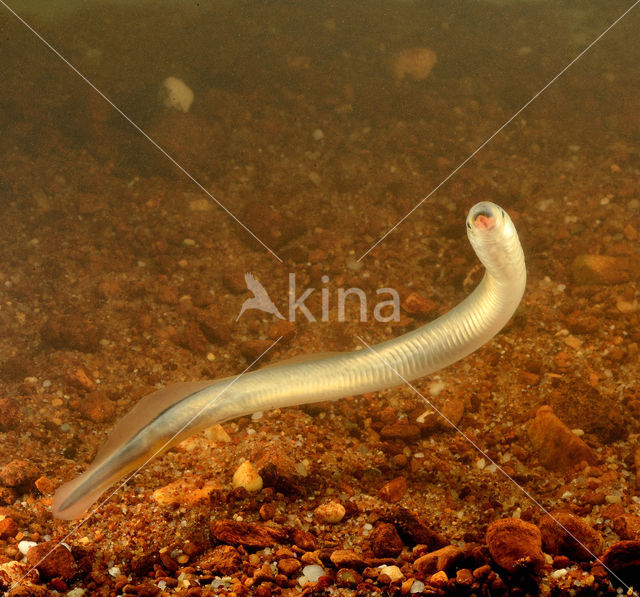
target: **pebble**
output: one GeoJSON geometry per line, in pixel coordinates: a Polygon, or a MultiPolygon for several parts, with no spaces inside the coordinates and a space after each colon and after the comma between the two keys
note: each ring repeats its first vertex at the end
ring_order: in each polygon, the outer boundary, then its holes
{"type": "Polygon", "coordinates": [[[630,540],[616,542],[610,547],[601,558],[603,564],[612,571],[627,584],[638,587],[640,584],[640,541],[630,540]]]}
{"type": "Polygon", "coordinates": [[[400,476],[390,481],[381,488],[379,492],[380,498],[389,503],[395,503],[401,500],[405,494],[407,489],[407,482],[405,476],[400,476]]]}
{"type": "Polygon", "coordinates": [[[18,524],[11,518],[8,517],[0,520],[0,539],[5,540],[16,536],[18,532],[18,524]]]}
{"type": "MultiPolygon", "coordinates": [[[[24,584],[28,591],[32,583],[37,583],[40,579],[38,571],[27,564],[23,562],[13,561],[8,561],[0,564],[0,589],[5,588],[4,584],[8,585],[20,581],[24,584]]],[[[23,594],[27,597],[31,595],[27,592],[23,594]]]]}
{"type": "Polygon", "coordinates": [[[590,447],[570,430],[554,413],[550,406],[545,405],[539,408],[534,419],[528,426],[528,436],[541,463],[549,469],[569,469],[582,461],[586,461],[590,464],[595,464],[597,460],[596,455],[590,447]]]}
{"type": "Polygon", "coordinates": [[[217,424],[213,426],[208,428],[204,432],[204,436],[206,440],[212,443],[231,443],[231,438],[224,428],[221,424],[217,424]]]}
{"type": "Polygon", "coordinates": [[[219,575],[231,575],[242,569],[242,557],[235,547],[227,545],[216,546],[213,551],[197,562],[200,569],[211,571],[211,573],[219,575]]]}
{"type": "Polygon", "coordinates": [[[315,564],[310,565],[306,566],[302,569],[302,573],[306,579],[310,582],[314,583],[318,581],[320,577],[325,574],[324,568],[315,564]]]}
{"type": "Polygon", "coordinates": [[[415,292],[411,292],[404,300],[401,305],[401,306],[407,313],[424,317],[428,317],[433,315],[437,312],[438,304],[434,301],[424,297],[415,292]]]}
{"type": "Polygon", "coordinates": [[[361,570],[365,568],[366,564],[362,556],[354,551],[346,549],[339,549],[333,551],[330,556],[330,559],[333,565],[337,568],[348,568],[357,570],[361,570]]]}
{"type": "Polygon", "coordinates": [[[195,212],[210,212],[213,208],[213,204],[209,199],[205,198],[198,199],[194,199],[189,202],[189,210],[195,212]]]}
{"type": "Polygon", "coordinates": [[[398,566],[392,565],[385,565],[380,568],[380,574],[384,574],[389,578],[391,582],[395,582],[400,580],[404,578],[404,574],[403,574],[398,566]]]}
{"type": "Polygon", "coordinates": [[[70,405],[73,409],[78,411],[84,418],[98,424],[108,422],[113,419],[116,411],[116,406],[114,402],[109,399],[105,392],[98,390],[86,394],[86,395],[73,401],[70,405]]]}
{"type": "Polygon", "coordinates": [[[260,491],[263,487],[263,480],[250,461],[246,460],[237,468],[233,475],[232,484],[234,488],[242,487],[250,492],[260,491]]]}
{"type": "Polygon", "coordinates": [[[30,548],[27,553],[27,564],[36,567],[40,574],[45,578],[50,579],[59,577],[65,580],[69,580],[74,577],[77,571],[77,566],[74,557],[67,547],[54,541],[47,541],[36,545],[30,548]]]}
{"type": "Polygon", "coordinates": [[[576,284],[583,285],[598,284],[596,285],[613,285],[628,282],[632,277],[637,277],[640,267],[638,260],[630,257],[620,256],[611,256],[592,254],[584,254],[576,257],[572,264],[572,271],[574,280],[576,284]]]}
{"type": "Polygon", "coordinates": [[[426,79],[431,72],[437,61],[436,53],[432,49],[421,47],[403,49],[392,56],[390,64],[391,73],[394,79],[401,80],[408,77],[416,81],[420,81],[426,79]]]}
{"type": "Polygon", "coordinates": [[[380,432],[380,436],[384,439],[400,439],[409,442],[418,439],[421,433],[421,429],[419,425],[408,423],[405,420],[394,424],[383,426],[380,432]]]}
{"type": "Polygon", "coordinates": [[[588,561],[601,554],[604,542],[601,534],[595,530],[583,519],[567,511],[555,511],[542,517],[538,525],[540,530],[545,551],[553,555],[564,555],[575,561],[588,561]]]}
{"type": "Polygon", "coordinates": [[[448,545],[449,541],[431,529],[421,521],[416,513],[403,507],[395,507],[389,515],[384,519],[388,522],[393,523],[400,535],[407,542],[414,545],[421,544],[426,545],[429,549],[434,550],[448,545]]]}
{"type": "Polygon", "coordinates": [[[302,470],[291,456],[286,442],[277,440],[272,442],[260,453],[256,455],[256,459],[255,466],[264,481],[265,486],[272,487],[277,491],[286,495],[302,495],[305,491],[305,486],[303,482],[303,478],[300,472],[302,470]]]}
{"type": "Polygon", "coordinates": [[[403,547],[403,543],[398,533],[396,528],[393,524],[384,522],[379,522],[371,533],[370,538],[371,548],[375,556],[380,558],[389,557],[397,557],[402,551],[403,547]]]}
{"type": "Polygon", "coordinates": [[[11,398],[0,398],[0,431],[13,429],[18,426],[21,415],[17,402],[11,398]]]}
{"type": "Polygon", "coordinates": [[[487,529],[486,540],[489,551],[495,562],[510,573],[523,570],[538,570],[544,565],[545,561],[542,551],[542,538],[540,530],[534,525],[520,519],[512,518],[504,518],[491,523],[487,529]]]}
{"type": "Polygon", "coordinates": [[[36,542],[25,540],[18,542],[18,549],[21,554],[26,555],[31,548],[36,546],[37,544],[36,542]]]}
{"type": "Polygon", "coordinates": [[[154,491],[151,496],[154,501],[161,506],[180,505],[186,505],[191,506],[208,501],[211,493],[220,486],[214,481],[208,481],[203,484],[196,478],[184,477],[173,482],[154,491]]]}
{"type": "Polygon", "coordinates": [[[332,501],[319,505],[314,511],[314,516],[318,522],[322,523],[335,524],[341,522],[346,514],[346,510],[343,505],[338,502],[332,501]]]}
{"type": "Polygon", "coordinates": [[[304,551],[309,552],[315,550],[316,546],[316,541],[314,536],[310,532],[299,529],[296,529],[292,535],[292,540],[293,544],[304,551]]]}
{"type": "Polygon", "coordinates": [[[278,527],[254,523],[240,522],[228,520],[211,521],[211,532],[213,537],[219,542],[233,545],[240,545],[257,548],[272,547],[277,544],[286,542],[287,534],[285,530],[278,527]]]}
{"type": "Polygon", "coordinates": [[[298,574],[302,568],[300,561],[295,558],[289,557],[291,558],[284,558],[278,561],[278,568],[282,573],[288,577],[292,577],[298,574]]]}
{"type": "Polygon", "coordinates": [[[347,568],[342,568],[337,571],[336,576],[336,585],[339,587],[350,588],[354,588],[361,583],[363,579],[361,575],[357,571],[347,568]]]}
{"type": "Polygon", "coordinates": [[[459,561],[463,556],[463,552],[457,547],[453,545],[448,545],[438,550],[425,554],[414,561],[413,566],[420,573],[426,575],[433,574],[440,571],[447,571],[451,572],[459,561]]]}
{"type": "Polygon", "coordinates": [[[614,530],[622,540],[640,540],[640,517],[635,515],[625,514],[614,518],[613,525],[614,530]]]}
{"type": "Polygon", "coordinates": [[[40,472],[35,465],[28,461],[20,459],[15,459],[11,461],[0,470],[0,484],[9,487],[20,487],[28,484],[40,476],[40,472]]]}

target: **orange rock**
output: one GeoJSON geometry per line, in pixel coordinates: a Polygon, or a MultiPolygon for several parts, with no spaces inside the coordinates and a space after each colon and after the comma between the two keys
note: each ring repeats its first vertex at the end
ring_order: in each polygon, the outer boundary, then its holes
{"type": "Polygon", "coordinates": [[[379,494],[382,499],[390,503],[394,503],[400,501],[406,492],[407,486],[407,482],[405,477],[401,476],[392,480],[386,484],[380,489],[379,494]]]}
{"type": "Polygon", "coordinates": [[[418,81],[426,79],[437,62],[437,57],[434,51],[427,48],[409,48],[397,52],[393,57],[390,64],[391,72],[395,79],[401,80],[408,76],[413,79],[418,81]]]}
{"type": "Polygon", "coordinates": [[[542,551],[542,539],[540,531],[535,525],[516,518],[506,518],[495,521],[489,525],[486,535],[487,546],[492,557],[496,563],[509,572],[536,570],[540,569],[544,563],[544,557],[542,551]]]}
{"type": "Polygon", "coordinates": [[[427,575],[442,571],[451,572],[464,554],[459,548],[453,545],[447,546],[426,554],[416,559],[413,565],[416,571],[422,574],[427,575]]]}
{"type": "Polygon", "coordinates": [[[640,583],[640,541],[620,541],[612,545],[606,552],[602,558],[602,563],[622,581],[631,586],[638,586],[640,583]]]}
{"type": "Polygon", "coordinates": [[[564,555],[575,561],[588,561],[601,554],[604,542],[601,534],[579,517],[567,511],[555,511],[544,516],[538,524],[540,530],[545,551],[553,555],[564,555]]]}
{"type": "Polygon", "coordinates": [[[420,315],[421,316],[429,316],[435,313],[437,309],[437,305],[434,301],[424,297],[415,292],[411,292],[404,300],[401,306],[407,313],[420,315]]]}
{"type": "Polygon", "coordinates": [[[531,422],[528,428],[529,438],[542,464],[551,469],[568,469],[583,461],[593,465],[597,460],[596,455],[590,447],[570,430],[554,413],[550,406],[544,405],[538,409],[535,419],[531,422]]]}
{"type": "Polygon", "coordinates": [[[622,540],[640,540],[640,517],[634,515],[626,514],[616,517],[613,522],[614,530],[622,540]]]}
{"type": "Polygon", "coordinates": [[[640,269],[638,260],[630,257],[622,256],[611,256],[584,254],[576,257],[573,262],[572,267],[574,281],[578,284],[584,285],[593,284],[618,284],[626,282],[632,278],[636,278],[640,269]]]}
{"type": "Polygon", "coordinates": [[[36,568],[43,577],[50,579],[59,577],[65,580],[70,580],[76,574],[77,566],[74,558],[69,549],[59,544],[55,541],[47,541],[34,546],[27,553],[27,564],[36,568]]]}

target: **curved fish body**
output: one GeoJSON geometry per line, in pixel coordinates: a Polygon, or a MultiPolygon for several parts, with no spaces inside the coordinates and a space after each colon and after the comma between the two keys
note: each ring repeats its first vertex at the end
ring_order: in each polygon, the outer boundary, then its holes
{"type": "Polygon", "coordinates": [[[491,339],[509,321],[520,301],[527,283],[524,257],[515,227],[506,212],[491,202],[481,202],[471,209],[467,218],[468,238],[487,271],[478,287],[456,307],[436,320],[402,336],[362,350],[299,362],[284,363],[241,375],[219,380],[181,383],[170,386],[143,398],[117,425],[89,468],[77,478],[61,487],[54,497],[52,509],[55,517],[65,519],[80,518],[110,485],[189,436],[212,425],[258,411],[316,402],[385,389],[435,372],[463,358],[491,339]]]}

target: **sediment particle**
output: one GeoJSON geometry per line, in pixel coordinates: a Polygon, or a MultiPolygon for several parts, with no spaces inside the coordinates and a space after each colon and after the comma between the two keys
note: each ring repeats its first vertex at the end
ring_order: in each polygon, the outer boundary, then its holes
{"type": "Polygon", "coordinates": [[[586,461],[590,464],[595,464],[597,460],[595,452],[581,439],[570,430],[554,413],[550,406],[544,405],[539,408],[533,421],[528,426],[528,436],[541,463],[549,469],[569,469],[582,461],[586,461]]]}
{"type": "Polygon", "coordinates": [[[282,528],[253,523],[239,522],[228,520],[211,521],[211,534],[218,542],[233,545],[242,545],[246,547],[254,547],[258,548],[271,547],[277,544],[286,542],[287,534],[282,528]]]}
{"type": "Polygon", "coordinates": [[[544,563],[544,557],[542,551],[542,536],[538,527],[521,519],[511,518],[505,518],[492,522],[487,529],[486,540],[489,551],[495,562],[510,573],[518,571],[535,571],[541,568],[544,563]]]}
{"type": "Polygon", "coordinates": [[[581,518],[567,511],[555,511],[542,517],[538,525],[541,532],[543,544],[545,551],[553,555],[564,555],[575,561],[588,561],[601,554],[604,542],[602,535],[581,518]]]}

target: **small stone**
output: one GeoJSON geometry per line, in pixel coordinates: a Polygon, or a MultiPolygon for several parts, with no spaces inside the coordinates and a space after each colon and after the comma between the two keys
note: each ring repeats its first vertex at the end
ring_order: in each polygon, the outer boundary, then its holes
{"type": "Polygon", "coordinates": [[[569,469],[583,461],[594,465],[597,460],[596,455],[590,447],[570,430],[554,413],[550,406],[545,405],[539,408],[536,414],[536,418],[529,424],[528,431],[529,438],[542,464],[550,469],[569,469]]]}
{"type": "Polygon", "coordinates": [[[434,550],[448,545],[449,541],[428,527],[421,521],[416,513],[403,507],[395,507],[385,520],[393,524],[402,538],[404,542],[410,545],[425,544],[429,549],[434,550]]]}
{"type": "Polygon", "coordinates": [[[603,285],[612,285],[624,283],[637,276],[640,269],[637,259],[631,257],[619,256],[611,256],[592,254],[584,254],[576,257],[572,264],[572,271],[575,284],[584,285],[596,284],[603,285]]]}
{"type": "Polygon", "coordinates": [[[380,558],[391,557],[396,558],[402,551],[403,547],[403,543],[394,525],[386,522],[379,522],[372,532],[370,538],[371,548],[375,556],[380,558]]]}
{"type": "Polygon", "coordinates": [[[231,443],[231,438],[224,428],[221,424],[217,424],[213,426],[208,428],[204,432],[204,436],[206,440],[212,443],[231,443]]]}
{"type": "MultiPolygon", "coordinates": [[[[603,564],[624,582],[628,585],[636,587],[640,585],[640,541],[630,540],[628,541],[620,541],[612,545],[605,553],[601,559],[603,564]]],[[[591,573],[595,575],[593,569],[591,573]]]]}
{"type": "Polygon", "coordinates": [[[421,430],[419,425],[413,424],[405,421],[401,421],[394,424],[383,426],[380,432],[380,436],[384,439],[399,439],[408,442],[414,441],[420,437],[421,430]]]}
{"type": "Polygon", "coordinates": [[[161,506],[179,505],[192,506],[203,503],[208,501],[212,492],[220,487],[216,481],[208,481],[203,484],[199,479],[190,477],[182,477],[173,482],[154,491],[151,496],[154,501],[161,506]]]}
{"type": "Polygon", "coordinates": [[[260,357],[273,345],[273,341],[266,339],[254,339],[242,342],[239,347],[241,353],[247,360],[252,362],[260,357]]]}
{"type": "Polygon", "coordinates": [[[41,328],[40,333],[42,339],[45,344],[57,350],[75,350],[90,353],[98,350],[101,336],[99,328],[95,325],[87,321],[84,316],[77,314],[72,315],[63,315],[51,316],[41,328]]]}
{"type": "Polygon", "coordinates": [[[429,585],[439,588],[444,588],[448,582],[448,578],[447,574],[443,571],[439,571],[432,575],[428,581],[429,585]]]}
{"type": "Polygon", "coordinates": [[[308,581],[315,583],[325,574],[325,570],[319,565],[315,564],[311,564],[303,568],[302,572],[308,581]]]}
{"type": "Polygon", "coordinates": [[[640,517],[635,515],[625,514],[615,518],[613,522],[614,530],[622,540],[640,540],[640,517]]]}
{"type": "Polygon", "coordinates": [[[233,545],[242,545],[246,547],[253,547],[257,548],[272,547],[277,544],[284,543],[287,538],[287,533],[281,528],[254,523],[238,522],[229,520],[211,521],[211,532],[214,538],[219,542],[233,545]]]}
{"type": "Polygon", "coordinates": [[[440,571],[452,572],[456,565],[463,556],[463,552],[457,547],[453,545],[449,545],[438,550],[425,554],[414,561],[413,565],[416,571],[425,575],[433,574],[440,571]]]}
{"type": "Polygon", "coordinates": [[[402,303],[401,306],[407,313],[427,317],[433,315],[437,310],[438,305],[433,301],[420,295],[415,292],[411,292],[402,303]]]}
{"type": "Polygon", "coordinates": [[[537,571],[543,566],[545,561],[542,551],[542,537],[539,529],[534,525],[523,520],[514,518],[504,518],[491,523],[487,529],[486,540],[489,551],[495,562],[510,573],[518,571],[537,571]]]}
{"type": "Polygon", "coordinates": [[[341,522],[346,514],[346,510],[343,505],[338,502],[332,501],[319,505],[314,511],[314,516],[318,522],[322,523],[335,524],[341,522]]]}
{"type": "Polygon", "coordinates": [[[366,564],[362,556],[354,551],[345,549],[339,549],[332,552],[330,556],[330,559],[333,565],[337,568],[349,568],[357,570],[361,570],[365,568],[366,564]]]}
{"type": "Polygon", "coordinates": [[[213,203],[209,199],[205,198],[200,198],[189,201],[189,210],[194,212],[198,212],[202,213],[211,211],[213,208],[213,203]]]}
{"type": "Polygon", "coordinates": [[[16,428],[20,421],[21,415],[17,402],[11,398],[0,398],[0,431],[6,431],[16,428]]]}
{"type": "Polygon", "coordinates": [[[395,503],[401,500],[405,494],[407,489],[407,481],[403,475],[392,480],[386,484],[380,489],[379,494],[382,499],[390,503],[395,503]]]}
{"type": "Polygon", "coordinates": [[[71,407],[79,412],[86,419],[98,424],[108,422],[113,419],[116,409],[115,403],[109,399],[105,392],[98,390],[87,394],[81,398],[76,399],[71,403],[71,407]]]}
{"type": "Polygon", "coordinates": [[[28,461],[19,459],[15,459],[10,462],[0,470],[0,483],[8,487],[20,487],[25,486],[40,476],[40,472],[36,466],[28,461]]]}
{"type": "Polygon", "coordinates": [[[74,558],[70,551],[65,546],[54,541],[47,541],[34,546],[27,553],[27,563],[31,566],[35,566],[44,578],[49,579],[58,577],[64,580],[69,580],[73,578],[77,571],[77,566],[74,558]]]}
{"type": "Polygon", "coordinates": [[[241,487],[250,492],[259,491],[263,488],[263,480],[250,461],[246,460],[238,467],[234,473],[232,483],[234,488],[241,487]]]}
{"type": "Polygon", "coordinates": [[[604,543],[602,535],[591,527],[582,519],[567,511],[555,511],[542,517],[538,525],[540,530],[545,551],[553,555],[565,555],[575,561],[590,561],[601,554],[604,543]]]}
{"type": "Polygon", "coordinates": [[[357,571],[347,568],[342,568],[337,571],[336,576],[336,586],[344,588],[354,588],[361,583],[363,579],[361,575],[357,571]]]}
{"type": "Polygon", "coordinates": [[[400,51],[393,55],[390,64],[391,75],[397,80],[403,80],[406,76],[416,81],[421,81],[427,78],[431,72],[437,61],[436,53],[430,49],[421,47],[409,48],[400,51]]]}
{"type": "MultiPolygon", "coordinates": [[[[0,564],[0,589],[8,588],[18,582],[23,583],[28,589],[32,589],[40,580],[40,576],[38,570],[24,562],[12,561],[8,561],[0,564]]],[[[39,593],[26,593],[20,594],[26,597],[38,596],[39,593]]],[[[42,595],[46,596],[50,593],[45,589],[42,595]]],[[[13,597],[13,590],[10,595],[13,597]]]]}
{"type": "Polygon", "coordinates": [[[474,580],[472,573],[469,569],[464,568],[457,571],[456,576],[456,582],[459,586],[464,587],[470,587],[474,580]]]}
{"type": "Polygon", "coordinates": [[[197,562],[201,569],[210,571],[211,573],[221,575],[231,575],[242,569],[242,558],[237,549],[228,545],[221,545],[214,548],[212,552],[197,562]]]}
{"type": "Polygon", "coordinates": [[[18,526],[16,522],[11,518],[5,518],[0,521],[0,539],[5,540],[16,536],[18,532],[18,526]]]}
{"type": "Polygon", "coordinates": [[[305,551],[313,551],[316,547],[316,543],[315,538],[312,534],[307,531],[304,531],[300,529],[296,529],[292,535],[292,540],[294,545],[305,551]]]}
{"type": "Polygon", "coordinates": [[[285,575],[290,578],[299,573],[302,569],[302,565],[298,559],[292,558],[284,558],[278,561],[278,569],[285,575]]]}
{"type": "Polygon", "coordinates": [[[305,493],[304,479],[299,473],[295,461],[291,455],[286,443],[276,440],[255,455],[255,466],[263,480],[266,487],[272,487],[277,491],[286,495],[299,495],[305,493]]]}
{"type": "Polygon", "coordinates": [[[390,582],[395,582],[400,580],[404,578],[404,576],[399,567],[394,565],[387,565],[380,568],[380,575],[386,575],[390,580],[390,582]]]}

